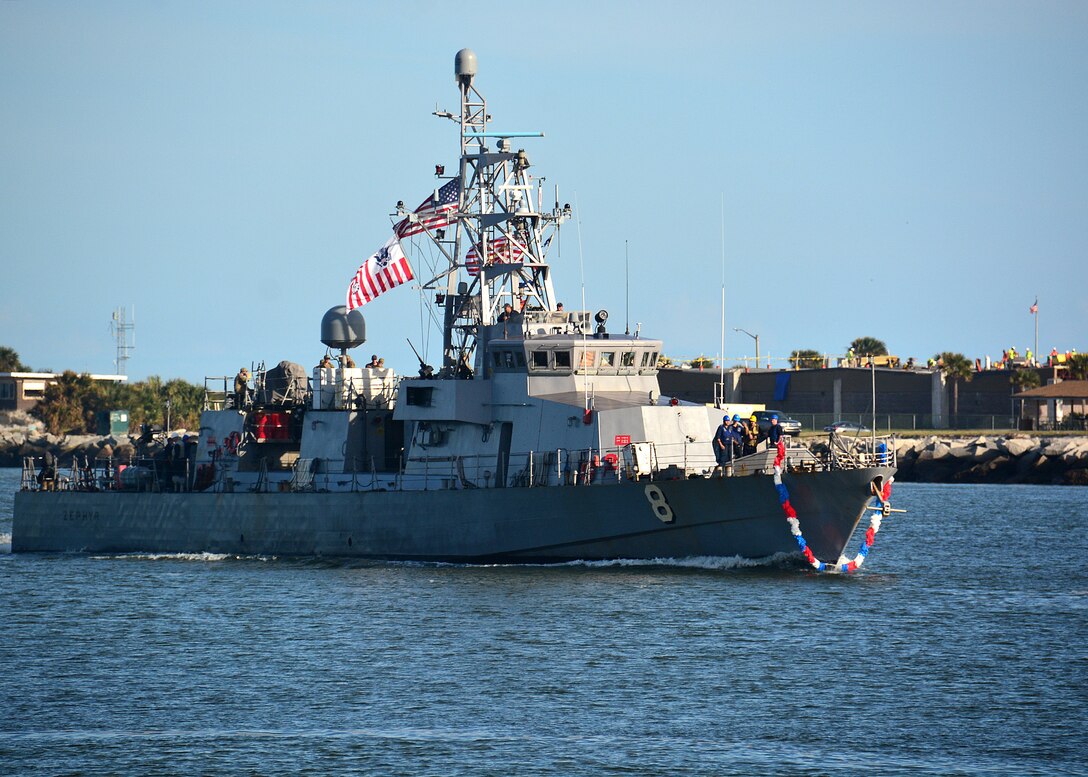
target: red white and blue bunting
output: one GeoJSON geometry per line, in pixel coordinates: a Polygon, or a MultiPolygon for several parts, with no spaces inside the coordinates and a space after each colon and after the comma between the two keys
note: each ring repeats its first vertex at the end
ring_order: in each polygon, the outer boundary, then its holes
{"type": "Polygon", "coordinates": [[[862,566],[875,540],[875,535],[879,532],[882,516],[889,499],[894,478],[890,476],[879,491],[873,490],[881,509],[872,511],[869,525],[857,555],[853,559],[829,564],[818,560],[808,546],[802,534],[796,512],[791,504],[788,490],[782,481],[782,468],[785,458],[785,443],[779,440],[773,466],[775,471],[773,477],[776,490],[791,531],[800,550],[806,560],[815,570],[847,574],[852,573],[862,566]]]}

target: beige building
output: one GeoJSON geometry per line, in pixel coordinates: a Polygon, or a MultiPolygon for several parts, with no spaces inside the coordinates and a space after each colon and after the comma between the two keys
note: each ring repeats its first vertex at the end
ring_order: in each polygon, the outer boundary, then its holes
{"type": "Polygon", "coordinates": [[[1072,429],[1088,429],[1088,380],[1064,380],[1059,382],[1015,394],[1013,398],[1021,400],[1021,417],[1031,422],[1030,427],[1041,430],[1072,429]]]}
{"type": "MultiPolygon", "coordinates": [[[[30,411],[44,396],[46,387],[57,382],[59,375],[55,373],[15,372],[0,372],[0,410],[19,410],[30,411]]],[[[126,375],[112,375],[90,374],[91,380],[120,383],[128,380],[126,375]]]]}

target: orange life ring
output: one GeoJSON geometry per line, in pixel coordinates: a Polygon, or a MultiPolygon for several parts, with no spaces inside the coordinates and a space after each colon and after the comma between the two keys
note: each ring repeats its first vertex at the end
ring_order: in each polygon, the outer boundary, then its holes
{"type": "Polygon", "coordinates": [[[233,431],[224,439],[224,445],[227,453],[236,456],[241,439],[241,435],[237,431],[233,431]]]}

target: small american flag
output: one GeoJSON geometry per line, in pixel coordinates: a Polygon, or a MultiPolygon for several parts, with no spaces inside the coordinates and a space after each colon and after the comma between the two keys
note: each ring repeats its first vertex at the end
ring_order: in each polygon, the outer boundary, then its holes
{"type": "Polygon", "coordinates": [[[454,178],[444,185],[420,204],[414,213],[418,220],[412,221],[408,218],[403,219],[394,226],[394,231],[398,237],[403,238],[419,234],[426,230],[433,230],[449,225],[451,213],[458,208],[460,196],[460,178],[454,178]]]}
{"type": "Polygon", "coordinates": [[[347,294],[347,307],[349,311],[363,305],[385,292],[414,279],[414,275],[400,246],[398,238],[395,234],[386,244],[360,266],[350,284],[347,294]]]}
{"type": "MultiPolygon", "coordinates": [[[[487,262],[514,263],[520,261],[524,254],[524,249],[504,236],[491,241],[488,245],[487,262]]],[[[479,276],[481,264],[480,257],[481,251],[474,244],[466,254],[465,262],[466,270],[470,276],[479,276]]]]}
{"type": "Polygon", "coordinates": [[[1029,308],[1029,312],[1032,314],[1037,314],[1038,310],[1038,302],[1037,297],[1033,305],[1029,308]]]}

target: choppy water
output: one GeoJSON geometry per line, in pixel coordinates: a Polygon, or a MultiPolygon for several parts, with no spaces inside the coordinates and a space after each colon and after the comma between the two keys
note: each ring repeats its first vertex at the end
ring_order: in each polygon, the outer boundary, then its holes
{"type": "MultiPolygon", "coordinates": [[[[489,568],[207,556],[0,556],[0,774],[540,774],[709,775],[770,773],[809,774],[1088,774],[1088,488],[897,485],[895,504],[911,511],[886,522],[865,568],[852,578],[819,576],[789,564],[762,568],[704,559],[680,565],[627,564],[489,568]]],[[[11,496],[18,472],[0,470],[0,533],[10,542],[11,496]]]]}

